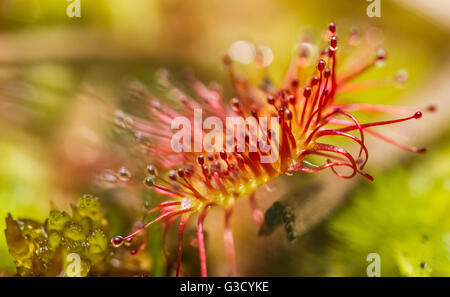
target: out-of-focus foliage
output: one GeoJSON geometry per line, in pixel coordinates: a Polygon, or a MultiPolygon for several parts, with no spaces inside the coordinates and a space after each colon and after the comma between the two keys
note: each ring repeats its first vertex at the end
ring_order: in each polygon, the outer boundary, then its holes
{"type": "Polygon", "coordinates": [[[418,163],[404,167],[395,168],[388,172],[375,175],[376,182],[369,185],[363,185],[352,195],[350,203],[330,221],[327,227],[339,244],[332,246],[330,266],[335,268],[334,274],[341,275],[366,275],[366,268],[369,263],[364,261],[369,253],[378,253],[381,258],[381,276],[450,276],[450,138],[448,136],[435,151],[431,147],[431,153],[418,163]]]}
{"type": "MultiPolygon", "coordinates": [[[[70,3],[66,1],[40,0],[1,0],[0,18],[0,28],[17,29],[29,26],[46,26],[53,25],[67,21],[66,9],[70,3]]],[[[83,1],[83,18],[75,19],[72,25],[89,24],[87,23],[100,24],[105,23],[108,13],[109,1],[103,0],[99,0],[94,2],[87,1],[83,1]]]]}
{"type": "MultiPolygon", "coordinates": [[[[43,198],[49,193],[48,185],[49,173],[46,167],[29,149],[15,145],[9,141],[2,140],[0,143],[0,214],[1,218],[0,223],[0,230],[5,230],[4,219],[8,210],[13,211],[15,215],[25,216],[34,218],[45,214],[49,210],[42,205],[48,206],[48,200],[43,198]],[[40,199],[41,203],[35,203],[40,199]]],[[[10,270],[13,269],[13,264],[8,252],[3,232],[1,232],[0,249],[0,258],[1,268],[10,270]]]]}
{"type": "Polygon", "coordinates": [[[108,224],[102,213],[101,205],[97,197],[89,195],[83,195],[76,206],[72,205],[72,217],[64,211],[53,209],[43,224],[34,220],[26,219],[14,220],[10,214],[6,219],[6,227],[5,234],[10,254],[14,257],[18,276],[48,276],[69,275],[73,276],[77,273],[81,276],[102,274],[108,269],[110,260],[109,253],[108,224]],[[79,255],[80,265],[77,272],[75,266],[70,264],[75,260],[73,255],[79,255]]]}

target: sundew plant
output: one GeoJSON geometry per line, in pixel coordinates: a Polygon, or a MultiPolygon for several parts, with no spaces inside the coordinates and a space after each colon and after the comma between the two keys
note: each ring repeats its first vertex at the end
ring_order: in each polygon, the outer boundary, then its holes
{"type": "MultiPolygon", "coordinates": [[[[111,242],[115,246],[132,245],[134,238],[151,231],[150,226],[161,220],[167,229],[178,220],[179,245],[176,268],[176,276],[180,274],[183,246],[183,233],[188,220],[197,213],[197,242],[202,276],[207,276],[207,264],[203,225],[210,207],[222,207],[225,213],[224,232],[225,249],[230,274],[235,274],[236,268],[234,241],[230,223],[236,200],[247,196],[252,206],[256,223],[262,223],[262,211],[258,208],[254,194],[256,190],[268,182],[284,174],[299,172],[313,173],[328,169],[341,178],[348,179],[359,176],[373,182],[372,176],[363,171],[369,159],[369,150],[365,144],[365,135],[371,135],[400,148],[417,153],[424,153],[426,149],[407,146],[372,130],[375,126],[388,126],[396,123],[422,118],[422,112],[403,108],[366,104],[340,104],[335,97],[359,88],[376,86],[380,83],[376,81],[369,84],[351,83],[356,77],[384,62],[387,53],[382,49],[372,53],[360,64],[350,62],[338,73],[338,47],[351,46],[359,37],[357,32],[339,42],[335,23],[330,23],[324,37],[326,44],[315,62],[309,63],[312,45],[302,43],[280,85],[276,86],[269,82],[261,86],[252,85],[249,81],[235,74],[232,61],[227,55],[224,59],[225,66],[228,70],[235,96],[228,101],[217,89],[208,87],[189,74],[186,79],[196,96],[190,96],[172,83],[166,71],[161,71],[160,80],[175,96],[175,102],[169,106],[137,85],[133,86],[131,91],[142,100],[149,115],[147,119],[125,114],[119,110],[111,110],[111,117],[123,127],[132,131],[148,158],[146,167],[147,175],[143,180],[139,180],[125,167],[120,168],[115,179],[109,173],[104,180],[129,188],[144,187],[159,193],[165,199],[146,214],[156,212],[160,214],[128,235],[114,237],[111,242]],[[278,132],[267,128],[256,132],[249,129],[233,134],[231,146],[236,150],[229,152],[229,138],[215,149],[191,150],[198,144],[189,142],[187,151],[177,151],[173,144],[173,119],[182,115],[194,122],[195,110],[199,110],[224,122],[227,117],[251,118],[256,122],[261,121],[261,116],[276,117],[278,132]],[[353,115],[353,111],[391,114],[394,118],[383,121],[362,123],[353,115]],[[332,136],[351,139],[359,148],[357,154],[351,154],[347,148],[332,144],[332,136]],[[272,162],[263,162],[262,158],[270,154],[261,144],[269,145],[277,151],[278,158],[272,162]],[[322,156],[322,163],[312,163],[310,156],[322,156]],[[258,149],[251,149],[252,138],[258,149]]],[[[183,137],[191,140],[191,130],[217,140],[229,132],[221,130],[203,131],[193,124],[182,129],[183,137]]],[[[130,251],[137,254],[144,246],[130,251]]],[[[431,106],[425,109],[432,112],[435,108],[431,106]]]]}
{"type": "MultiPolygon", "coordinates": [[[[0,276],[43,277],[152,276],[188,277],[227,276],[449,276],[449,254],[448,153],[450,46],[447,6],[441,0],[393,1],[368,1],[296,0],[197,1],[168,0],[99,0],[95,1],[3,0],[0,11],[0,276]]],[[[173,277],[170,282],[187,282],[173,277]]]]}

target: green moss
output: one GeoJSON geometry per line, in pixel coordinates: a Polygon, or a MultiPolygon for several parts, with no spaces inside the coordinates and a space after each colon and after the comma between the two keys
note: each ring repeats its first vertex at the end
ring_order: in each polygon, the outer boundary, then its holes
{"type": "Polygon", "coordinates": [[[5,234],[10,254],[14,258],[18,276],[38,276],[75,275],[86,276],[95,268],[97,272],[104,270],[108,267],[109,263],[108,226],[103,216],[99,199],[91,195],[84,195],[80,200],[77,207],[73,205],[73,216],[57,210],[51,210],[48,219],[42,224],[34,220],[24,219],[14,220],[10,214],[6,219],[6,227],[5,234]],[[78,269],[74,265],[74,260],[79,262],[78,269]]]}

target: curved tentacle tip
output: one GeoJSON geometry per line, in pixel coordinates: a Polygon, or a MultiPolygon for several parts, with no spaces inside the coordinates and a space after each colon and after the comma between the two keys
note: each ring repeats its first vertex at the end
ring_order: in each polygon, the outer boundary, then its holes
{"type": "Polygon", "coordinates": [[[111,242],[114,247],[118,247],[119,246],[123,243],[125,239],[121,236],[117,236],[113,238],[112,237],[111,242]]]}
{"type": "Polygon", "coordinates": [[[367,173],[361,172],[360,174],[364,177],[368,179],[369,181],[373,182],[374,180],[373,176],[371,176],[371,175],[367,173]]]}
{"type": "Polygon", "coordinates": [[[419,111],[415,113],[413,117],[416,119],[418,119],[422,117],[423,116],[422,112],[419,111]]]}
{"type": "Polygon", "coordinates": [[[423,148],[418,148],[417,151],[418,153],[422,153],[423,154],[427,152],[427,148],[425,147],[421,147],[423,148]]]}

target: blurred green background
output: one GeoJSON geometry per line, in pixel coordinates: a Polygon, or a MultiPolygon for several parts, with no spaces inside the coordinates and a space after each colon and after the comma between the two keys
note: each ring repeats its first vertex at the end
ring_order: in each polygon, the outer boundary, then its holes
{"type": "MultiPolygon", "coordinates": [[[[162,66],[178,77],[185,68],[193,69],[204,82],[216,81],[227,87],[221,59],[235,41],[244,40],[271,48],[274,58],[268,69],[273,81],[280,82],[286,70],[295,45],[305,33],[320,35],[330,21],[337,22],[339,34],[347,35],[355,25],[375,32],[388,51],[388,59],[383,67],[369,72],[360,79],[392,77],[402,68],[408,71],[409,81],[404,87],[388,86],[348,95],[341,100],[423,107],[435,103],[439,111],[409,125],[398,125],[387,133],[403,142],[429,148],[429,154],[416,156],[376,141],[370,142],[369,172],[374,173],[375,182],[370,184],[362,180],[345,181],[323,174],[313,178],[302,175],[281,178],[274,183],[275,194],[258,193],[265,210],[277,200],[303,208],[296,214],[295,243],[289,243],[282,227],[267,238],[258,236],[258,225],[241,223],[251,221],[247,201],[241,201],[234,221],[239,275],[275,276],[328,275],[351,276],[366,275],[368,253],[380,253],[382,275],[450,275],[450,177],[449,81],[450,77],[450,16],[445,17],[446,1],[382,1],[381,18],[370,18],[366,15],[367,1],[300,0],[252,0],[240,1],[200,0],[192,1],[170,0],[81,0],[81,18],[67,18],[66,9],[71,2],[60,0],[0,0],[0,218],[12,212],[13,216],[45,220],[52,200],[58,208],[65,209],[83,193],[95,193],[101,200],[112,223],[113,233],[126,232],[143,213],[142,196],[122,190],[97,188],[92,181],[97,168],[112,167],[111,160],[124,151],[111,150],[110,130],[95,101],[83,92],[87,89],[113,104],[124,107],[128,81],[138,79],[150,87],[155,85],[155,71],[162,66]],[[305,199],[304,189],[317,182],[324,191],[321,199],[305,199]]],[[[211,275],[224,275],[225,267],[221,235],[222,221],[207,219],[208,257],[211,275]]],[[[164,262],[157,239],[161,233],[155,228],[153,241],[148,250],[151,263],[148,267],[150,275],[165,275],[164,262]]],[[[0,236],[0,270],[3,275],[14,273],[13,260],[9,255],[2,230],[0,236]]],[[[198,274],[196,249],[188,246],[185,257],[185,271],[194,275],[198,274]]],[[[1,219],[0,230],[6,227],[1,219]]],[[[170,249],[174,253],[174,240],[170,249]]]]}

